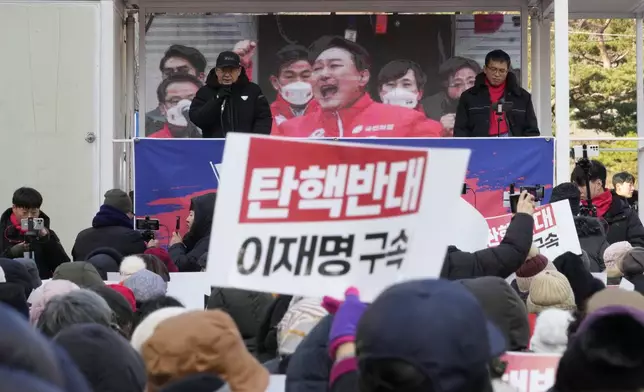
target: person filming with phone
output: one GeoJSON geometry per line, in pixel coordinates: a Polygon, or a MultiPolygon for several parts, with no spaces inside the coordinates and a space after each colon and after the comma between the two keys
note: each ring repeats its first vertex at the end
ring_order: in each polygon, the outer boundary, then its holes
{"type": "Polygon", "coordinates": [[[48,279],[52,277],[55,270],[60,264],[71,261],[54,231],[50,229],[50,218],[40,210],[43,200],[42,195],[34,188],[22,187],[14,192],[12,200],[12,207],[6,210],[0,217],[0,231],[2,235],[0,242],[0,257],[13,259],[24,258],[33,259],[36,263],[41,279],[48,279]]]}
{"type": "Polygon", "coordinates": [[[486,54],[484,71],[476,77],[474,86],[461,94],[457,108],[454,126],[454,137],[521,137],[540,136],[538,125],[531,98],[531,94],[521,87],[516,75],[512,72],[510,56],[506,52],[497,49],[486,54]]]}

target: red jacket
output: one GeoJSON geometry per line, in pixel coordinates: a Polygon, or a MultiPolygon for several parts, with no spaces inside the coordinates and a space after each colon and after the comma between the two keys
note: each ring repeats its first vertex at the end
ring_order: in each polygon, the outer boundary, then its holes
{"type": "Polygon", "coordinates": [[[279,125],[279,134],[284,136],[295,137],[440,137],[442,131],[442,127],[439,122],[426,118],[425,115],[415,110],[374,102],[366,93],[353,106],[337,111],[327,111],[321,110],[285,122],[279,125]]]}
{"type": "MultiPolygon", "coordinates": [[[[274,135],[283,136],[278,128],[281,123],[296,117],[293,112],[289,103],[278,94],[277,98],[270,106],[271,111],[273,118],[273,124],[271,134],[274,135]]],[[[317,111],[321,108],[320,107],[317,101],[313,99],[306,106],[303,116],[317,111]]]]}

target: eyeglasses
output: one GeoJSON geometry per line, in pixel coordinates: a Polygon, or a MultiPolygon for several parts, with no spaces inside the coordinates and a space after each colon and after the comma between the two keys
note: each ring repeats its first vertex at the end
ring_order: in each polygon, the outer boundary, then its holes
{"type": "Polygon", "coordinates": [[[491,73],[493,74],[500,75],[504,75],[508,73],[508,69],[502,69],[487,67],[488,66],[484,67],[491,73]]]}

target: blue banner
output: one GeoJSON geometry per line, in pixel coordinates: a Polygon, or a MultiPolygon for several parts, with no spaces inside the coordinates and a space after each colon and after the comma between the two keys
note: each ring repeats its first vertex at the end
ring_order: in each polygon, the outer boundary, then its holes
{"type": "MultiPolygon", "coordinates": [[[[160,220],[162,225],[159,238],[163,243],[175,229],[177,218],[181,221],[181,232],[185,231],[185,221],[192,198],[216,190],[219,183],[218,165],[221,163],[225,141],[221,139],[147,139],[135,139],[135,211],[137,216],[149,216],[160,220]]],[[[552,188],[554,173],[554,138],[500,138],[471,139],[449,138],[425,139],[409,139],[356,138],[342,140],[362,143],[416,147],[466,148],[472,151],[466,182],[470,190],[463,197],[477,208],[486,217],[496,216],[509,212],[503,205],[503,192],[507,190],[510,184],[523,185],[546,185],[546,201],[552,188]]]]}

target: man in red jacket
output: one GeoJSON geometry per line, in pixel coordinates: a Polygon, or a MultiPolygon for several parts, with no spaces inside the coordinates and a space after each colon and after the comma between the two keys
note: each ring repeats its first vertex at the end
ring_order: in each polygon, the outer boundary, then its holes
{"type": "Polygon", "coordinates": [[[276,53],[276,65],[274,74],[270,78],[271,84],[278,94],[276,99],[271,105],[271,110],[273,117],[273,129],[272,134],[279,134],[278,125],[290,119],[311,113],[319,109],[319,105],[313,98],[311,82],[312,67],[309,61],[309,53],[306,47],[299,45],[288,45],[276,53]]]}
{"type": "Polygon", "coordinates": [[[374,102],[366,92],[370,77],[368,53],[362,47],[351,41],[335,36],[324,36],[313,43],[310,58],[314,59],[312,77],[313,95],[320,106],[320,110],[282,123],[274,133],[292,137],[440,137],[442,128],[440,123],[426,118],[424,114],[411,109],[374,102]]]}

